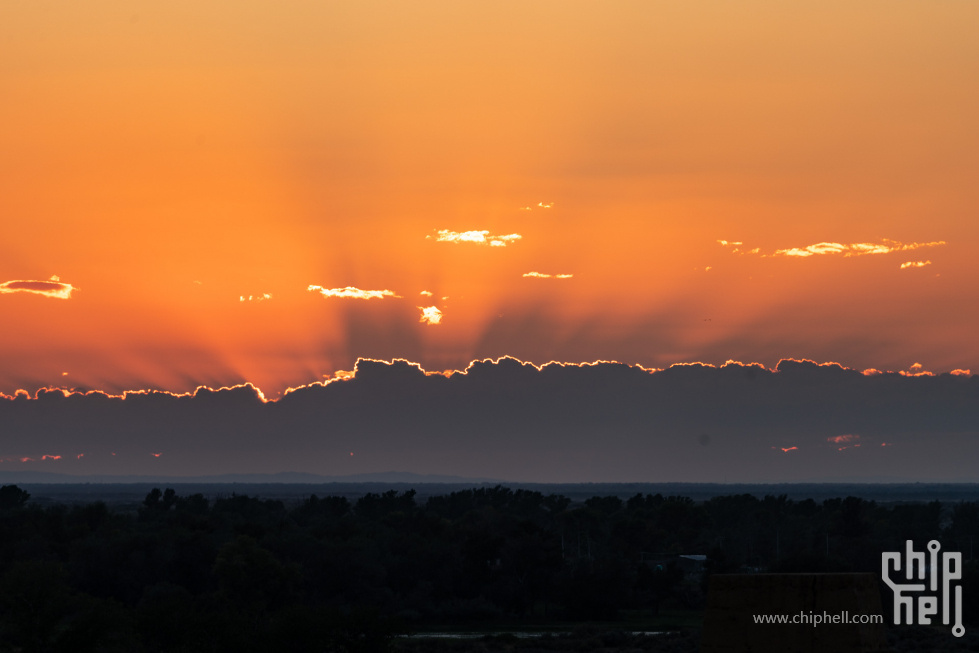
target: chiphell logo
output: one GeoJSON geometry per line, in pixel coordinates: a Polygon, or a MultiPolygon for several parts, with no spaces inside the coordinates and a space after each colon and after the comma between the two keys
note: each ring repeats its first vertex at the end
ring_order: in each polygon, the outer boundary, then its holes
{"type": "Polygon", "coordinates": [[[953,603],[955,621],[951,631],[957,638],[964,635],[965,629],[962,623],[962,557],[960,552],[943,552],[939,561],[940,542],[933,540],[927,544],[928,551],[914,551],[912,540],[907,540],[903,558],[901,552],[883,552],[882,557],[882,579],[894,592],[894,623],[931,625],[933,616],[938,614],[940,597],[942,623],[948,626],[951,622],[951,610],[953,603]],[[894,582],[892,575],[900,581],[902,569],[904,579],[908,581],[928,581],[927,588],[925,582],[894,582]],[[954,600],[952,594],[954,588],[954,600]]]}

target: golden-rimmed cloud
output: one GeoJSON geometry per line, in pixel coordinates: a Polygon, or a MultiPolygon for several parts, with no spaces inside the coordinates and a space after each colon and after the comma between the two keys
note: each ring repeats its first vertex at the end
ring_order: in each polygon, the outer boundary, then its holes
{"type": "MultiPolygon", "coordinates": [[[[825,241],[800,247],[795,247],[779,249],[770,254],[761,254],[765,257],[779,257],[808,258],[813,256],[832,255],[841,255],[845,257],[886,254],[896,252],[910,251],[922,248],[946,245],[946,241],[915,242],[907,243],[885,238],[878,242],[868,242],[846,243],[825,241]]],[[[743,241],[732,241],[720,239],[716,240],[721,246],[731,248],[731,253],[742,254],[760,254],[760,248],[745,249],[743,241]]],[[[901,265],[902,269],[909,267],[920,267],[931,263],[927,262],[911,262],[901,265]]]]}
{"type": "Polygon", "coordinates": [[[435,306],[424,307],[418,306],[421,311],[419,322],[431,325],[437,325],[441,323],[443,313],[435,306]]]}
{"type": "Polygon", "coordinates": [[[418,293],[423,296],[430,297],[434,295],[431,291],[423,290],[418,293]]]}
{"type": "Polygon", "coordinates": [[[70,284],[61,282],[59,277],[55,275],[46,281],[30,280],[12,280],[0,284],[0,294],[7,294],[23,292],[61,299],[70,299],[72,291],[79,290],[70,284]]]}
{"type": "Polygon", "coordinates": [[[930,260],[926,261],[909,261],[901,264],[899,269],[919,268],[924,267],[931,264],[930,260]]]}
{"type": "Polygon", "coordinates": [[[841,255],[848,257],[866,255],[876,255],[915,250],[920,248],[941,246],[947,243],[943,241],[920,242],[905,243],[885,238],[879,243],[854,243],[822,242],[802,247],[796,247],[776,250],[771,256],[784,256],[804,258],[821,255],[841,255]]]}
{"type": "Polygon", "coordinates": [[[898,371],[898,374],[911,377],[922,376],[934,376],[933,372],[924,369],[922,364],[915,362],[906,371],[902,370],[898,371]]]}
{"type": "Polygon", "coordinates": [[[367,300],[374,299],[381,299],[389,297],[396,298],[402,298],[391,290],[364,290],[354,287],[337,288],[329,289],[315,285],[309,285],[306,289],[310,292],[317,292],[324,297],[331,298],[350,298],[367,300]]]}
{"type": "Polygon", "coordinates": [[[522,278],[559,279],[568,279],[573,278],[573,274],[554,274],[542,273],[533,271],[526,273],[522,274],[522,278]]]}
{"type": "MultiPolygon", "coordinates": [[[[521,234],[494,235],[490,235],[489,230],[474,230],[463,232],[457,232],[444,229],[437,231],[436,242],[463,243],[469,243],[499,247],[504,247],[511,242],[522,239],[521,234]]],[[[431,240],[431,235],[425,237],[431,240]]]]}

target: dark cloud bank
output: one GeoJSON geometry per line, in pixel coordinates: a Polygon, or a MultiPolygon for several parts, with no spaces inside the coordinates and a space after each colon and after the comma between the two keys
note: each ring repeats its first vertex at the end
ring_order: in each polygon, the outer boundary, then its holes
{"type": "Polygon", "coordinates": [[[428,375],[409,362],[358,361],[356,378],[303,388],[267,403],[249,386],[178,397],[166,393],[130,394],[124,399],[96,393],[64,395],[60,390],[0,401],[0,470],[33,469],[79,474],[202,474],[293,471],[339,474],[392,470],[544,482],[637,481],[705,481],[902,480],[979,481],[979,376],[906,376],[891,373],[868,376],[837,366],[783,360],[775,370],[733,363],[719,368],[698,365],[676,366],[658,373],[615,363],[579,366],[550,364],[541,369],[512,359],[474,363],[466,374],[428,375]]]}

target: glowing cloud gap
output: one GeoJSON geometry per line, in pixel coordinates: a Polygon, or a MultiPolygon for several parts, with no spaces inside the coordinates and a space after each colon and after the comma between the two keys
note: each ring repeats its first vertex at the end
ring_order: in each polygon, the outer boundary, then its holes
{"type": "Polygon", "coordinates": [[[317,292],[325,297],[351,298],[367,300],[374,299],[382,299],[387,297],[402,298],[391,290],[363,290],[353,287],[328,289],[321,286],[309,285],[307,289],[310,292],[317,292]]]}
{"type": "Polygon", "coordinates": [[[552,278],[557,279],[568,279],[573,278],[573,274],[559,274],[553,275],[551,274],[541,273],[534,271],[522,274],[522,278],[533,278],[548,279],[552,278]]]}
{"type": "Polygon", "coordinates": [[[431,325],[437,325],[441,323],[442,317],[442,313],[436,306],[423,307],[419,306],[418,308],[422,311],[419,322],[431,325]]]}
{"type": "Polygon", "coordinates": [[[18,292],[23,292],[45,296],[60,299],[70,299],[72,291],[79,290],[70,284],[60,282],[60,280],[57,276],[53,276],[50,280],[46,281],[26,280],[14,280],[5,282],[0,285],[0,294],[10,294],[18,292]]]}
{"type": "MultiPolygon", "coordinates": [[[[513,241],[522,239],[521,234],[495,235],[490,235],[489,230],[474,230],[463,232],[456,232],[444,229],[438,231],[436,241],[440,242],[463,243],[471,243],[496,247],[504,247],[509,243],[513,241]]],[[[431,238],[430,235],[425,238],[431,238]]]]}

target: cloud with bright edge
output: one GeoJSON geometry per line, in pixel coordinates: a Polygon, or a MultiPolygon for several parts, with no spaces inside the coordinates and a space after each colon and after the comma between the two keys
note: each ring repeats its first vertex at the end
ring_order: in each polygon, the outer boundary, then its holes
{"type": "Polygon", "coordinates": [[[899,371],[898,374],[905,376],[934,376],[933,372],[924,369],[923,364],[917,363],[912,364],[907,371],[899,371]]]}
{"type": "Polygon", "coordinates": [[[816,255],[841,254],[846,257],[865,255],[885,254],[894,252],[914,250],[925,247],[933,247],[945,245],[946,241],[935,241],[924,243],[903,243],[889,239],[884,239],[879,243],[856,243],[846,244],[831,242],[822,242],[800,248],[792,248],[776,250],[771,256],[788,256],[805,258],[816,255]]]}
{"type": "Polygon", "coordinates": [[[900,269],[917,268],[924,267],[931,264],[930,260],[926,261],[911,261],[900,264],[900,269]]]}
{"type": "Polygon", "coordinates": [[[422,311],[419,322],[431,325],[439,325],[442,319],[442,313],[436,306],[423,307],[419,306],[418,308],[422,311]]]}
{"type": "MultiPolygon", "coordinates": [[[[766,257],[782,256],[800,258],[807,258],[812,256],[841,254],[845,257],[880,254],[913,250],[926,247],[935,247],[945,245],[946,241],[917,242],[905,243],[885,238],[880,243],[857,243],[821,242],[801,247],[778,249],[774,253],[762,255],[766,257]]],[[[760,248],[756,248],[746,251],[742,250],[743,242],[718,239],[717,243],[724,247],[732,247],[732,253],[745,254],[743,253],[756,254],[760,253],[760,248]]],[[[929,261],[919,265],[913,262],[902,265],[902,269],[908,266],[920,267],[931,263],[929,261]]]]}
{"type": "Polygon", "coordinates": [[[56,274],[46,281],[28,280],[14,280],[0,283],[0,294],[10,294],[19,292],[23,292],[45,296],[60,299],[70,299],[72,291],[79,290],[70,284],[62,283],[56,274]]]}
{"type": "Polygon", "coordinates": [[[418,293],[423,296],[430,297],[434,295],[431,291],[423,290],[418,293]]]}
{"type": "Polygon", "coordinates": [[[313,285],[309,285],[307,289],[310,292],[317,292],[325,297],[351,298],[367,300],[374,299],[382,299],[387,297],[402,298],[391,290],[363,290],[353,287],[338,288],[328,289],[321,286],[313,285]]]}
{"type": "MultiPolygon", "coordinates": [[[[442,229],[437,232],[436,242],[465,243],[471,243],[496,247],[505,247],[509,243],[513,241],[522,239],[521,234],[495,235],[490,235],[489,230],[474,230],[463,232],[458,232],[442,229]]],[[[429,240],[432,236],[426,236],[429,240]]]]}
{"type": "Polygon", "coordinates": [[[560,279],[568,279],[573,277],[573,274],[558,274],[554,275],[545,273],[541,273],[534,271],[522,274],[522,278],[534,278],[547,279],[551,278],[560,279]]]}

